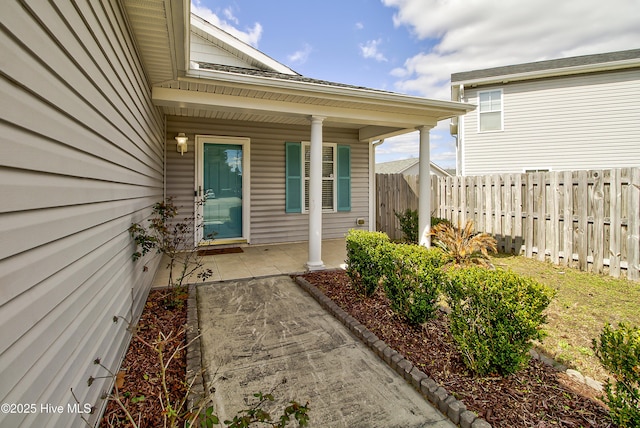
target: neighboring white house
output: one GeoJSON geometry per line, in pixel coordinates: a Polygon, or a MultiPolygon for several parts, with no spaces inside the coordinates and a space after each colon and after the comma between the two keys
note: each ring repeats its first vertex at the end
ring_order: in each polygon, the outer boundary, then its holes
{"type": "MultiPolygon", "coordinates": [[[[438,121],[463,114],[472,107],[461,103],[433,100],[306,78],[203,20],[190,15],[190,0],[97,0],[72,2],[54,1],[2,1],[0,7],[2,58],[0,65],[0,345],[0,403],[64,406],[65,412],[0,413],[0,427],[86,426],[77,414],[66,410],[77,401],[96,407],[88,417],[94,425],[105,403],[104,396],[113,381],[95,360],[116,373],[131,336],[124,318],[136,322],[143,307],[160,258],[153,253],[133,263],[134,245],[128,231],[130,224],[148,219],[153,204],[173,195],[184,214],[193,214],[195,198],[206,193],[224,216],[204,212],[206,223],[224,233],[221,242],[269,243],[309,240],[309,268],[321,268],[321,239],[341,236],[361,218],[367,219],[364,227],[372,228],[373,142],[419,129],[423,169],[429,168],[429,133],[438,121]],[[186,147],[176,142],[182,133],[187,138],[186,147]]],[[[427,207],[420,207],[428,220],[429,186],[420,186],[427,207]]],[[[194,244],[202,239],[203,229],[194,233],[194,244]]]]}
{"type": "MultiPolygon", "coordinates": [[[[377,163],[375,164],[376,173],[383,174],[392,174],[415,175],[419,174],[419,158],[411,158],[409,159],[405,159],[385,162],[377,163]]],[[[451,174],[431,161],[430,164],[430,175],[435,175],[441,177],[451,176],[451,174]]]]}
{"type": "Polygon", "coordinates": [[[452,134],[457,135],[457,171],[459,175],[477,175],[507,172],[620,168],[640,165],[640,49],[582,56],[457,73],[451,75],[451,99],[479,106],[476,110],[451,121],[452,134]]]}

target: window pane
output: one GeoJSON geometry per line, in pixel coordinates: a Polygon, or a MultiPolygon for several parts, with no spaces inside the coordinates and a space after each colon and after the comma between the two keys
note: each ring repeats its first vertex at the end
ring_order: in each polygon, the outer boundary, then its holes
{"type": "Polygon", "coordinates": [[[484,113],[480,113],[480,131],[484,131],[499,130],[501,129],[501,113],[499,110],[498,112],[484,113]]]}
{"type": "Polygon", "coordinates": [[[304,168],[305,168],[304,172],[304,176],[308,178],[310,173],[310,146],[308,145],[304,145],[304,168]]]}
{"type": "Polygon", "coordinates": [[[322,208],[328,210],[333,210],[333,180],[323,180],[322,203],[322,208]]]}
{"type": "Polygon", "coordinates": [[[496,91],[491,93],[491,110],[494,111],[498,111],[502,109],[501,106],[502,102],[501,101],[501,95],[500,91],[496,91]]]}
{"type": "Polygon", "coordinates": [[[490,92],[479,93],[479,106],[480,112],[490,111],[491,109],[491,99],[490,92]]]}
{"type": "Polygon", "coordinates": [[[323,177],[327,178],[333,176],[333,163],[331,162],[323,162],[322,169],[323,169],[322,173],[323,177]]]}
{"type": "Polygon", "coordinates": [[[305,210],[309,211],[309,180],[305,180],[305,189],[304,193],[305,197],[305,210]]]}
{"type": "Polygon", "coordinates": [[[333,160],[333,147],[331,146],[323,146],[322,153],[323,161],[327,161],[332,162],[333,160]]]}

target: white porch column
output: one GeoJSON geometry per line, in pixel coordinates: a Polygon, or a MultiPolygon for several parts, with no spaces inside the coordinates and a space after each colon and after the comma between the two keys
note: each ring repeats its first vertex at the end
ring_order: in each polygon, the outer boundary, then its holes
{"type": "Polygon", "coordinates": [[[419,162],[419,207],[418,211],[419,225],[419,244],[430,248],[431,239],[429,234],[430,230],[431,207],[430,206],[431,193],[430,184],[430,148],[429,133],[433,126],[422,126],[418,128],[420,135],[419,162]]]}
{"type": "Polygon", "coordinates": [[[322,159],[323,123],[324,117],[316,116],[312,116],[311,120],[310,161],[309,184],[309,248],[308,252],[309,256],[307,267],[310,270],[316,270],[323,269],[324,265],[321,254],[322,244],[322,159]]]}

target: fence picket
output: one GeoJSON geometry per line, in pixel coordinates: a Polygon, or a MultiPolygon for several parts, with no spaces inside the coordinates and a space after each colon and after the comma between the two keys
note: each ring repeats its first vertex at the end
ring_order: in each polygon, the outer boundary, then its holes
{"type": "Polygon", "coordinates": [[[573,223],[573,176],[571,171],[564,171],[563,175],[563,237],[564,242],[563,249],[563,254],[562,265],[571,265],[573,260],[573,254],[574,250],[573,245],[573,236],[574,232],[573,223]]]}
{"type": "Polygon", "coordinates": [[[604,265],[603,260],[604,256],[603,252],[604,242],[604,180],[603,171],[599,170],[600,171],[591,171],[591,175],[593,178],[593,195],[591,199],[593,222],[593,230],[592,234],[593,238],[593,246],[591,251],[593,263],[593,272],[602,273],[604,265]]]}
{"type": "Polygon", "coordinates": [[[577,204],[578,228],[576,232],[577,236],[578,266],[580,270],[586,271],[588,266],[587,261],[588,231],[587,232],[588,222],[588,171],[578,171],[578,185],[577,204]]]}

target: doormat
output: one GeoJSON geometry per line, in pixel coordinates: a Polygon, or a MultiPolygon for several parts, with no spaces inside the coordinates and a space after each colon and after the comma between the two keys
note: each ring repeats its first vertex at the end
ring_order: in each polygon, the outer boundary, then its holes
{"type": "Polygon", "coordinates": [[[224,248],[206,249],[198,250],[198,256],[223,255],[222,254],[244,253],[243,252],[242,248],[238,247],[231,247],[229,248],[224,248]]]}

